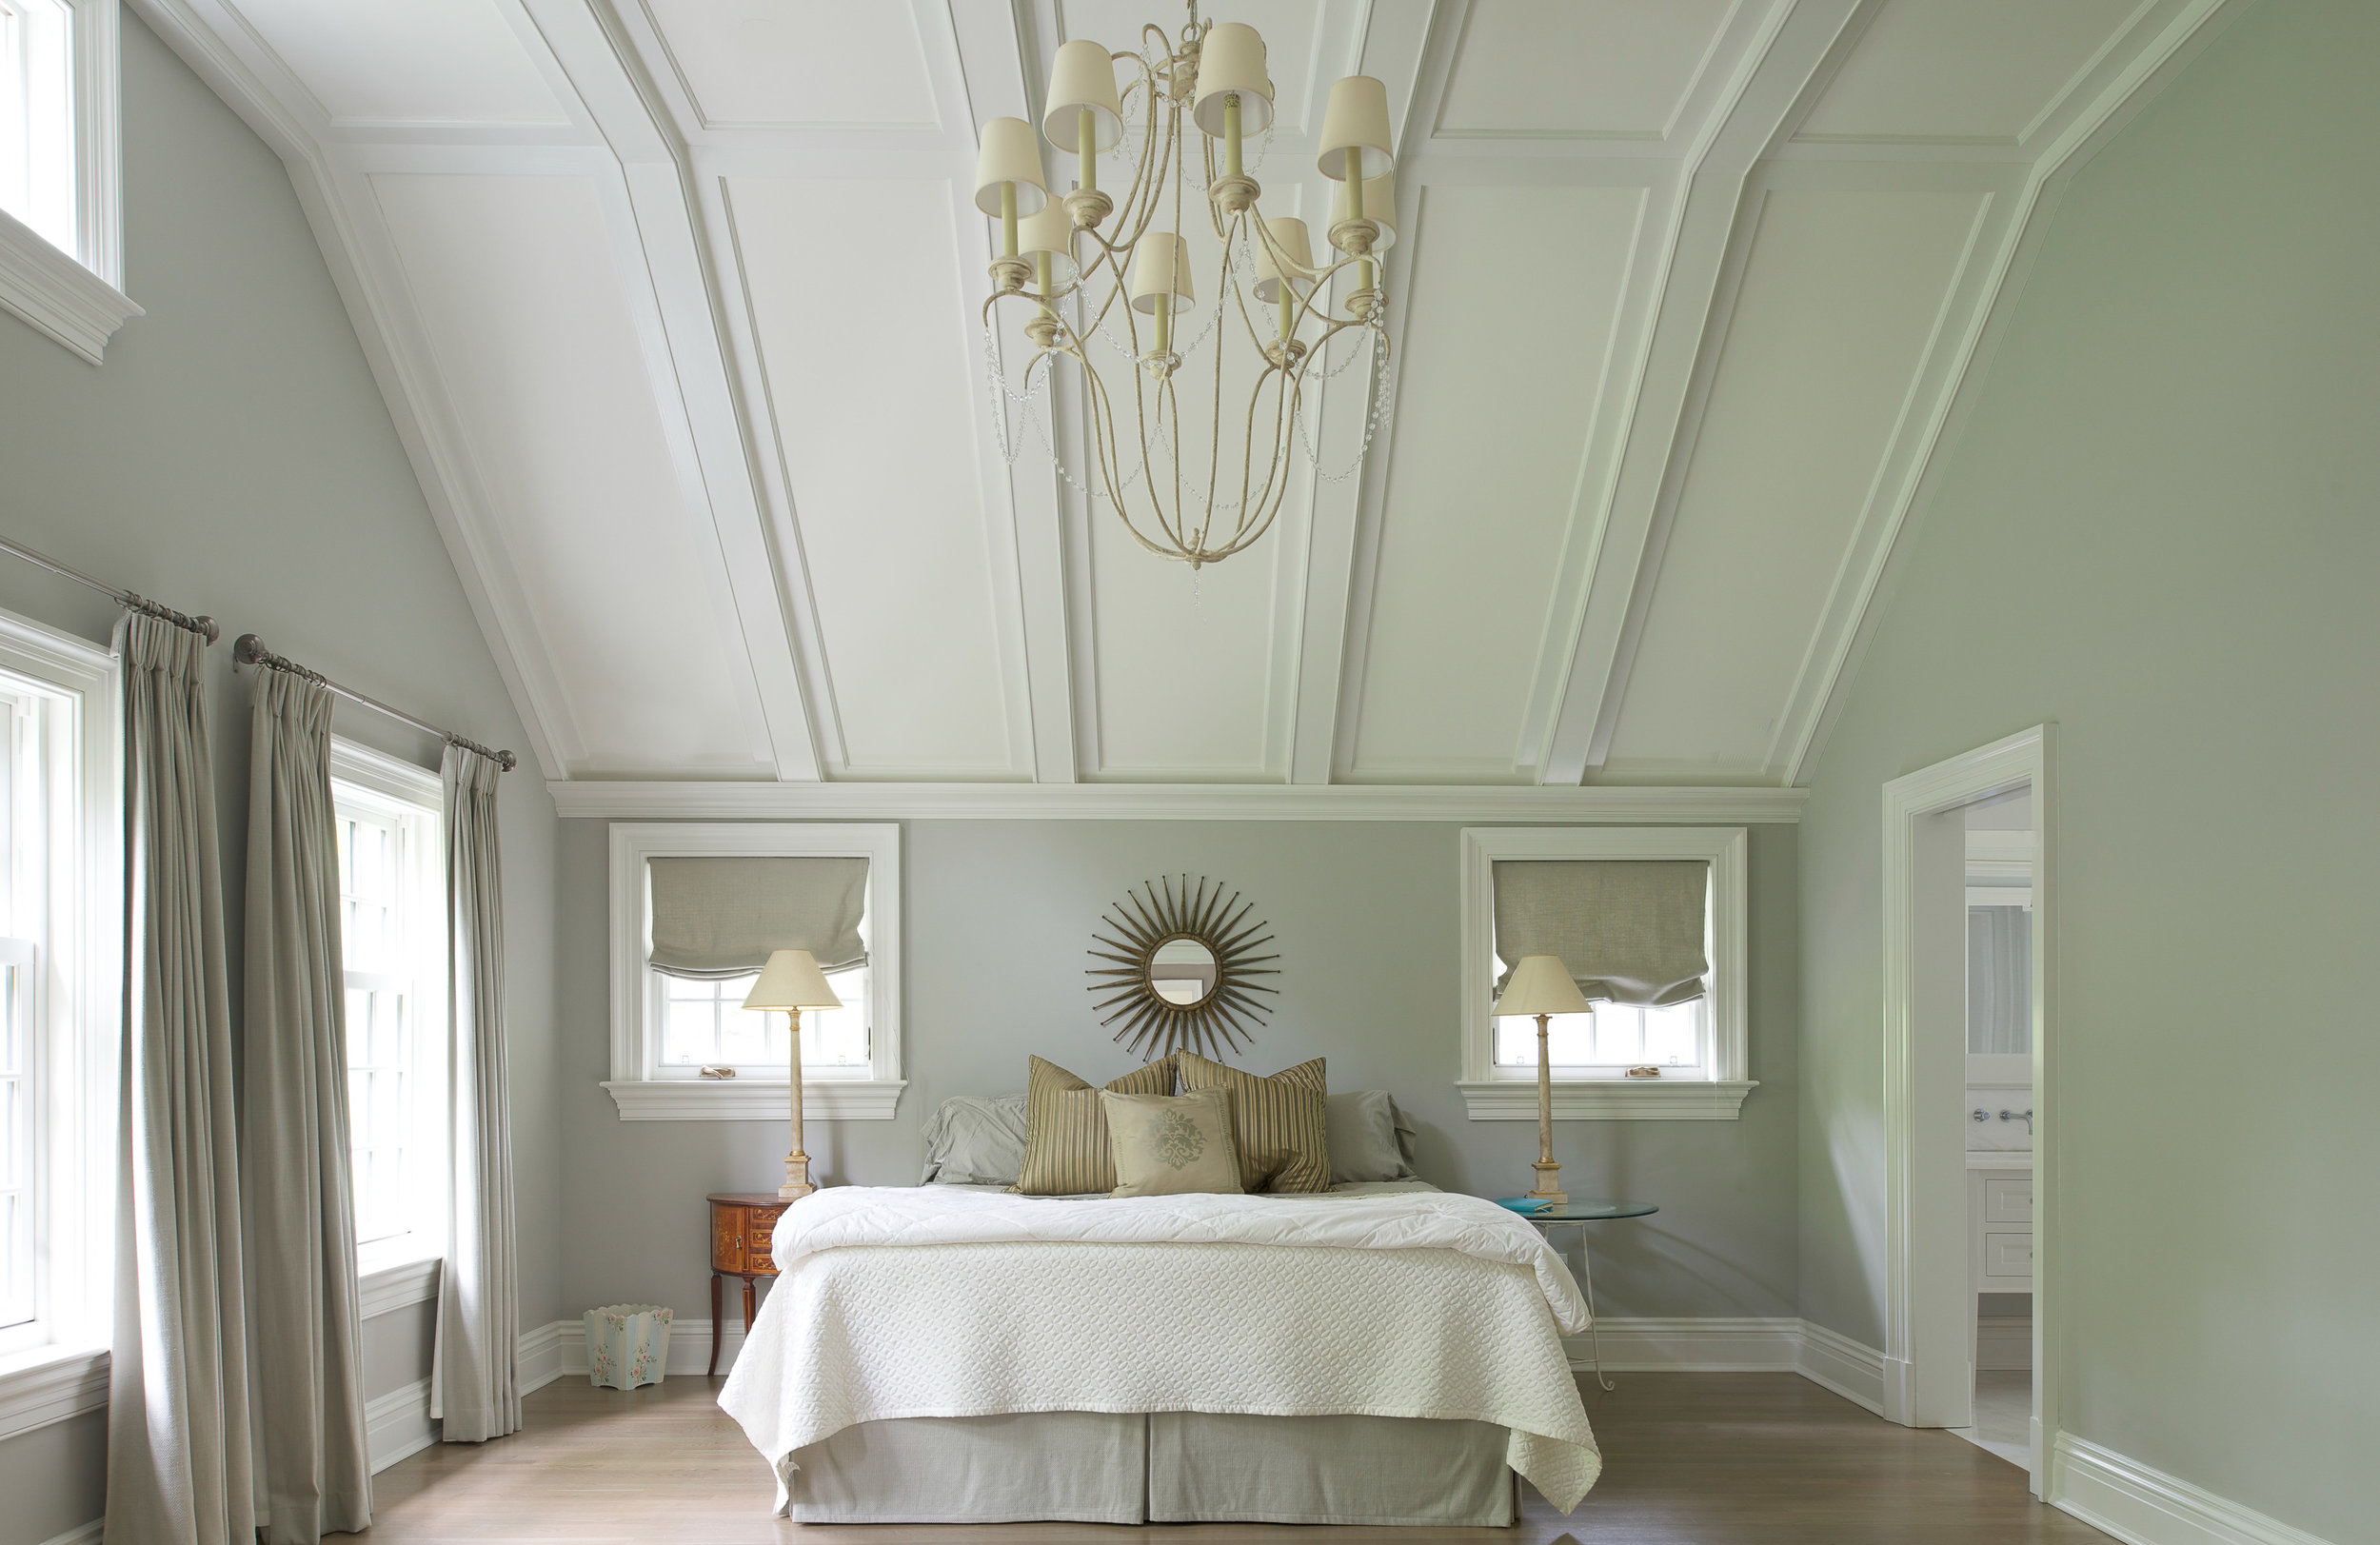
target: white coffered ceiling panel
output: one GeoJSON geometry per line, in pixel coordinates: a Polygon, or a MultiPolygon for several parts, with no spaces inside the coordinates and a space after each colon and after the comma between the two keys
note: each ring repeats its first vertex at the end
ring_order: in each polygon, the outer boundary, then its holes
{"type": "Polygon", "coordinates": [[[235,0],[244,23],[306,88],[333,128],[564,126],[571,120],[511,21],[512,8],[500,0],[235,0]]]}
{"type": "Polygon", "coordinates": [[[938,114],[915,16],[909,4],[883,0],[639,0],[650,17],[670,65],[704,129],[799,129],[831,127],[929,129],[938,126],[938,114]]]}
{"type": "Polygon", "coordinates": [[[843,759],[829,771],[852,777],[1016,777],[1030,763],[1022,736],[1014,734],[994,576],[1013,573],[1013,555],[996,563],[979,459],[985,398],[968,359],[951,185],[937,181],[812,181],[742,175],[727,182],[740,285],[749,298],[765,386],[764,410],[787,490],[822,638],[843,759]]]}
{"type": "Polygon", "coordinates": [[[1795,134],[1804,143],[1886,141],[2019,145],[2135,17],[2154,8],[2149,0],[1888,0],[1795,134]]]}
{"type": "Polygon", "coordinates": [[[1616,776],[1752,779],[1766,774],[1773,739],[1837,573],[1946,313],[1988,201],[1980,192],[1772,190],[1759,202],[1747,269],[1736,296],[1605,771],[1616,776]]]}
{"type": "Polygon", "coordinates": [[[1526,709],[1543,647],[1564,547],[1572,541],[1597,403],[1612,362],[1620,306],[1645,199],[1642,188],[1433,186],[1408,196],[1415,249],[1404,270],[1410,291],[1393,445],[1372,475],[1386,477],[1350,776],[1376,781],[1515,781],[1529,776],[1536,750],[1521,745],[1526,709]]]}
{"type": "Polygon", "coordinates": [[[474,495],[546,648],[564,701],[561,753],[572,773],[621,774],[701,766],[712,776],[764,776],[768,759],[748,711],[750,669],[701,539],[647,372],[639,326],[624,291],[597,184],[576,177],[387,175],[371,183],[467,463],[474,495]]]}
{"type": "Polygon", "coordinates": [[[1667,137],[1740,0],[1472,0],[1434,132],[1445,138],[1551,138],[1659,140],[1667,137]]]}

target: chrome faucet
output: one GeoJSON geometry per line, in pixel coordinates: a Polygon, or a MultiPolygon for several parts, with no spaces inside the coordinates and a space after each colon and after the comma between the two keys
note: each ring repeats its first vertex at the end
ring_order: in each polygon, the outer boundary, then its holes
{"type": "MultiPolygon", "coordinates": [[[[2033,1110],[2028,1109],[2020,1113],[2005,1110],[1998,1111],[1998,1120],[2005,1121],[2021,1119],[2026,1123],[2029,1136],[2033,1133],[2033,1110]]],[[[1976,1121],[1984,1119],[1984,1112],[1976,1111],[1973,1118],[1976,1121]]]]}

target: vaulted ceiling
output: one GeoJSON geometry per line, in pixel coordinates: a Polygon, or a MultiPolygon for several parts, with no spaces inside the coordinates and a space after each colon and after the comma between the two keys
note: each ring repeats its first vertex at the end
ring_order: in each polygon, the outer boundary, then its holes
{"type": "Polygon", "coordinates": [[[1038,103],[1051,51],[1075,36],[1132,48],[1145,20],[1179,29],[1180,6],[1147,0],[138,0],[171,43],[284,155],[549,780],[1793,784],[1808,767],[1882,573],[2065,173],[2229,0],[1227,0],[1208,12],[1260,27],[1280,101],[1256,175],[1272,208],[1320,204],[1313,147],[1329,81],[1358,71],[1383,79],[1398,124],[1399,237],[1386,263],[1397,366],[1387,429],[1350,477],[1368,410],[1356,371],[1321,390],[1319,453],[1262,545],[1197,577],[1148,555],[1061,477],[1037,441],[1008,464],[989,425],[980,306],[994,232],[971,203],[977,125],[1038,103]]]}

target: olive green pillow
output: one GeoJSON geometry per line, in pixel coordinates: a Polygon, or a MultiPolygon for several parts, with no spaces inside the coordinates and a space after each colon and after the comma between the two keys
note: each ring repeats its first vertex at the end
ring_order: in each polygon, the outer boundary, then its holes
{"type": "Polygon", "coordinates": [[[1259,1077],[1185,1051],[1175,1056],[1183,1092],[1218,1087],[1229,1090],[1242,1186],[1246,1192],[1316,1193],[1330,1191],[1333,1183],[1327,1139],[1325,1060],[1319,1058],[1269,1077],[1259,1077]]]}
{"type": "MultiPolygon", "coordinates": [[[[1016,1191],[1028,1195],[1072,1196],[1112,1191],[1117,1183],[1110,1150],[1107,1126],[1099,1102],[1100,1090],[1062,1068],[1035,1057],[1030,1058],[1026,1101],[1026,1144],[1016,1191]]],[[[1174,1059],[1169,1056],[1110,1082],[1105,1088],[1121,1094],[1170,1095],[1174,1087],[1174,1059]]]]}
{"type": "Polygon", "coordinates": [[[1111,1152],[1118,1183],[1112,1194],[1121,1197],[1193,1194],[1236,1194],[1242,1191],[1235,1149],[1229,1094],[1220,1087],[1180,1096],[1129,1095],[1101,1090],[1098,1096],[1109,1131],[1111,1152]]]}

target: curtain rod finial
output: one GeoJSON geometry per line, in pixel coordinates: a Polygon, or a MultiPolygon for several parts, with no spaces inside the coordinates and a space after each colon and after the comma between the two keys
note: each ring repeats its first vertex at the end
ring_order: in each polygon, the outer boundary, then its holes
{"type": "MultiPolygon", "coordinates": [[[[233,662],[239,665],[255,665],[269,658],[269,654],[259,635],[252,632],[238,636],[233,646],[233,662]]],[[[213,637],[211,619],[199,619],[210,624],[209,638],[213,637]]]]}

